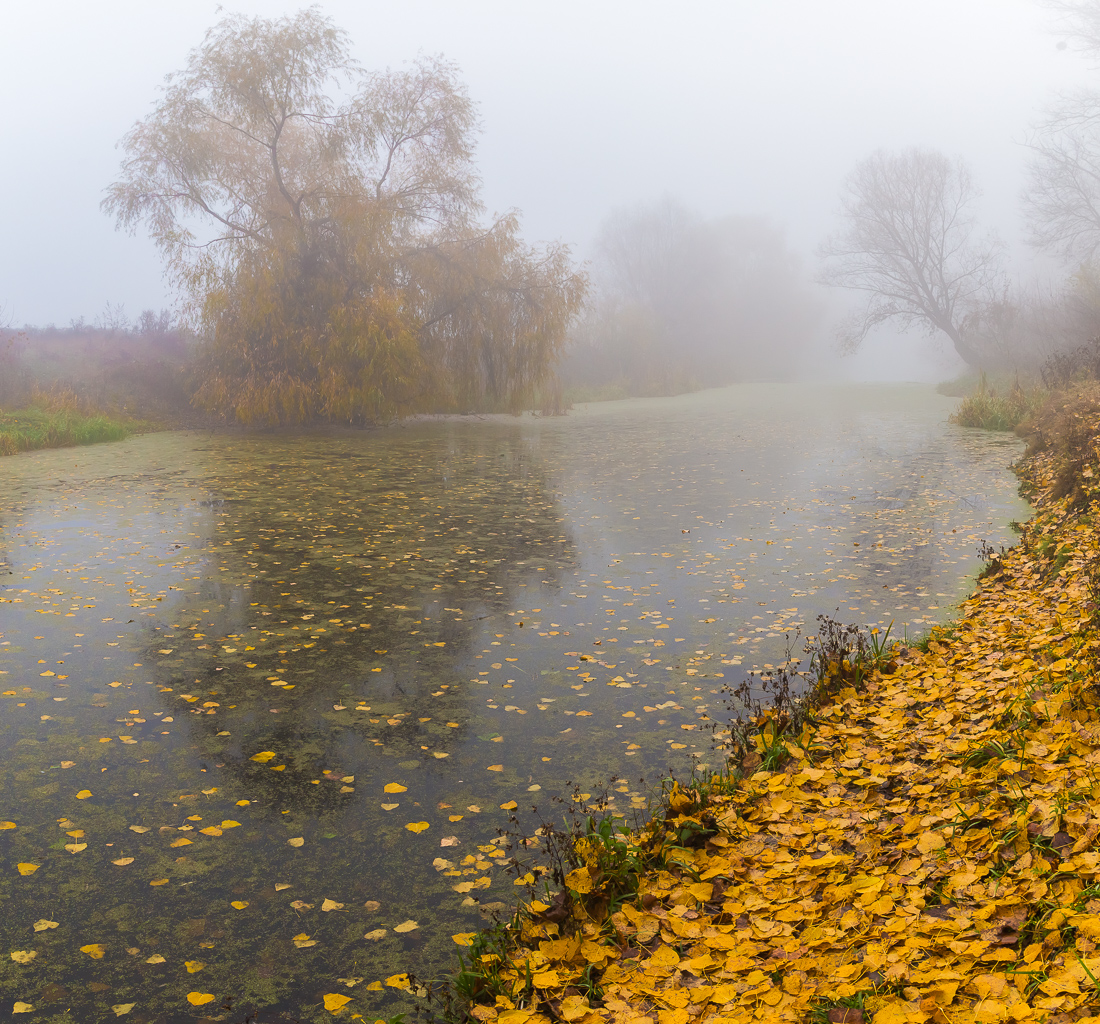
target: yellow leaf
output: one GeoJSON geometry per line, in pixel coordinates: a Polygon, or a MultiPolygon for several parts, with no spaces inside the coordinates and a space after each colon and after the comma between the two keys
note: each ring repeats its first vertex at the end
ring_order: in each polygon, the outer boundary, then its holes
{"type": "Polygon", "coordinates": [[[150,830],[148,827],[136,825],[129,826],[130,830],[138,834],[142,834],[146,833],[150,830]]]}
{"type": "Polygon", "coordinates": [[[160,879],[150,880],[150,886],[159,886],[163,885],[168,884],[169,880],[170,879],[164,878],[160,879]]]}
{"type": "Polygon", "coordinates": [[[363,937],[369,941],[378,941],[388,935],[388,931],[384,928],[379,928],[366,933],[363,937]]]}
{"type": "Polygon", "coordinates": [[[12,951],[10,955],[13,961],[20,964],[26,964],[31,962],[37,955],[37,951],[12,951]]]}
{"type": "Polygon", "coordinates": [[[326,898],[323,902],[321,907],[322,911],[327,912],[338,910],[344,910],[345,904],[334,901],[330,899],[326,898]]]}
{"type": "Polygon", "coordinates": [[[181,837],[173,841],[170,846],[174,848],[180,847],[193,844],[191,840],[185,837],[181,837]]]}
{"type": "Polygon", "coordinates": [[[92,792],[88,789],[84,789],[79,791],[76,795],[76,799],[82,800],[90,798],[92,796],[92,792]]]}
{"type": "Polygon", "coordinates": [[[503,772],[503,765],[494,765],[488,766],[487,770],[498,772],[503,772]]]}
{"type": "Polygon", "coordinates": [[[239,910],[243,910],[249,906],[249,901],[232,901],[230,905],[235,909],[239,910]]]}
{"type": "Polygon", "coordinates": [[[288,840],[287,843],[293,847],[297,848],[304,845],[304,838],[300,837],[296,837],[288,840]]]}
{"type": "Polygon", "coordinates": [[[507,802],[500,805],[500,808],[506,810],[512,810],[518,807],[516,801],[512,800],[507,802]]]}
{"type": "Polygon", "coordinates": [[[241,823],[234,820],[224,820],[219,827],[224,830],[229,829],[236,827],[241,827],[241,823]]]}
{"type": "Polygon", "coordinates": [[[215,1001],[216,995],[194,991],[187,994],[187,998],[188,1002],[195,1006],[204,1005],[209,1003],[215,1001]]]}
{"type": "Polygon", "coordinates": [[[323,995],[323,1000],[325,1009],[334,1014],[339,1013],[348,1003],[352,1001],[350,997],[340,994],[327,993],[323,995]]]}
{"type": "Polygon", "coordinates": [[[383,991],[383,986],[382,982],[378,981],[374,981],[366,984],[366,990],[371,991],[383,991]]]}
{"type": "Polygon", "coordinates": [[[586,866],[583,866],[570,872],[566,878],[565,883],[568,888],[582,895],[590,893],[593,888],[593,882],[586,866]]]}
{"type": "Polygon", "coordinates": [[[247,806],[252,802],[246,799],[236,801],[236,806],[247,806]]]}
{"type": "Polygon", "coordinates": [[[102,959],[105,954],[105,950],[102,944],[95,943],[85,945],[80,947],[80,951],[86,953],[91,959],[102,959]]]}
{"type": "Polygon", "coordinates": [[[463,819],[464,815],[458,814],[456,815],[450,815],[447,819],[451,822],[456,822],[463,819]]]}
{"type": "Polygon", "coordinates": [[[385,979],[385,985],[399,989],[406,990],[411,987],[407,973],[397,974],[385,979]]]}
{"type": "Polygon", "coordinates": [[[924,831],[919,838],[917,844],[918,850],[922,853],[929,853],[938,850],[943,849],[945,845],[945,841],[942,835],[937,832],[931,831],[924,831]]]}
{"type": "Polygon", "coordinates": [[[34,1008],[33,1004],[28,1003],[21,1001],[15,1001],[13,1008],[13,1013],[21,1013],[32,1012],[34,1008]]]}
{"type": "Polygon", "coordinates": [[[16,823],[9,821],[0,821],[0,831],[7,830],[15,829],[17,827],[16,823]]]}
{"type": "Polygon", "coordinates": [[[470,932],[468,933],[457,933],[452,935],[452,938],[455,943],[460,946],[470,946],[477,933],[475,932],[470,932]]]}
{"type": "Polygon", "coordinates": [[[118,866],[126,866],[134,862],[134,857],[126,857],[113,860],[112,863],[118,866]]]}
{"type": "Polygon", "coordinates": [[[389,783],[384,786],[384,792],[392,794],[397,793],[406,792],[408,788],[398,783],[389,783]]]}
{"type": "Polygon", "coordinates": [[[406,933],[418,929],[418,922],[412,920],[408,920],[396,926],[395,925],[393,930],[397,933],[406,933]]]}
{"type": "Polygon", "coordinates": [[[112,1011],[118,1016],[122,1016],[128,1014],[137,1003],[116,1004],[111,1006],[112,1011]]]}
{"type": "Polygon", "coordinates": [[[39,932],[50,929],[56,929],[58,926],[58,922],[52,921],[45,919],[40,919],[34,923],[33,928],[34,932],[39,932]]]}
{"type": "Polygon", "coordinates": [[[66,851],[74,855],[81,852],[87,848],[87,843],[73,843],[71,844],[65,844],[66,851]]]}
{"type": "Polygon", "coordinates": [[[206,967],[205,963],[197,961],[185,961],[184,965],[186,968],[188,973],[197,973],[201,971],[206,967]]]}
{"type": "Polygon", "coordinates": [[[407,823],[404,828],[414,833],[419,833],[429,828],[429,822],[420,822],[407,823]]]}
{"type": "Polygon", "coordinates": [[[266,763],[273,759],[277,756],[275,752],[267,751],[263,751],[253,755],[252,755],[250,759],[259,763],[266,763]]]}
{"type": "Polygon", "coordinates": [[[158,964],[165,963],[166,959],[161,955],[159,954],[155,954],[147,958],[145,962],[148,964],[158,964]]]}

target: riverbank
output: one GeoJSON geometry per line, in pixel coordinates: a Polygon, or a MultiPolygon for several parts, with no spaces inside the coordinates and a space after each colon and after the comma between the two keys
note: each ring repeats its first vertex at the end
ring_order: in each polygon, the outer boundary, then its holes
{"type": "Polygon", "coordinates": [[[565,895],[550,904],[531,903],[506,935],[455,938],[473,943],[452,1015],[517,1024],[547,1020],[685,1023],[697,1020],[865,1021],[874,1024],[931,1021],[1100,1021],[1100,688],[1095,665],[1100,642],[1100,529],[1092,514],[1100,448],[1100,406],[1094,393],[1078,393],[1044,413],[1033,449],[1017,469],[1037,508],[1017,547],[994,558],[954,622],[936,629],[922,646],[898,647],[863,676],[836,665],[809,727],[777,753],[790,759],[779,769],[669,793],[654,826],[626,837],[621,850],[593,837],[574,845],[565,895]]]}
{"type": "Polygon", "coordinates": [[[49,411],[35,407],[8,412],[0,410],[0,456],[35,450],[87,445],[110,441],[122,440],[138,432],[149,429],[149,425],[103,414],[86,414],[70,411],[49,411]]]}

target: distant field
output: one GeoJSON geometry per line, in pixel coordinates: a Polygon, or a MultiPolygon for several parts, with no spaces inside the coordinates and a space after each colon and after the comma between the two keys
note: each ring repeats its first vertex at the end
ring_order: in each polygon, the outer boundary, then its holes
{"type": "Polygon", "coordinates": [[[100,442],[121,440],[138,431],[148,429],[148,425],[137,421],[120,419],[100,414],[86,415],[70,412],[50,412],[32,408],[11,412],[0,411],[0,455],[9,455],[24,451],[94,444],[100,442]]]}

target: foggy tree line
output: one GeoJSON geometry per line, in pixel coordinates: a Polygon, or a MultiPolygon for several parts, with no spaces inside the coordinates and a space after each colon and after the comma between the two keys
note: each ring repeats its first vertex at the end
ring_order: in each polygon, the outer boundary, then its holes
{"type": "MultiPolygon", "coordinates": [[[[531,246],[522,239],[517,211],[486,218],[475,160],[477,112],[454,65],[441,58],[421,58],[401,71],[367,71],[352,58],[349,38],[315,7],[280,19],[228,16],[210,29],[183,69],[169,76],[153,111],[125,134],[123,167],[102,205],[122,229],[149,231],[182,298],[177,320],[148,309],[134,322],[110,303],[93,324],[73,322],[70,332],[187,340],[187,365],[175,365],[176,383],[203,412],[263,426],[324,420],[358,422],[419,411],[520,410],[565,384],[611,384],[625,394],[662,394],[738,380],[781,379],[793,375],[827,312],[819,284],[863,294],[864,300],[837,332],[842,347],[852,351],[883,324],[941,335],[970,367],[1033,366],[1051,347],[1071,347],[1100,332],[1100,89],[1064,97],[1029,138],[1032,160],[1023,199],[1032,243],[1071,266],[1065,287],[1044,290],[1011,282],[1005,245],[976,219],[979,188],[965,163],[928,148],[875,152],[856,166],[841,186],[839,229],[819,246],[817,268],[805,268],[776,225],[757,217],[705,217],[670,197],[611,212],[598,233],[591,263],[579,267],[566,244],[531,246]]],[[[1100,62],[1100,0],[1050,0],[1075,46],[1089,61],[1100,62]]],[[[7,367],[19,359],[19,341],[9,330],[0,347],[0,363],[7,367]]]]}

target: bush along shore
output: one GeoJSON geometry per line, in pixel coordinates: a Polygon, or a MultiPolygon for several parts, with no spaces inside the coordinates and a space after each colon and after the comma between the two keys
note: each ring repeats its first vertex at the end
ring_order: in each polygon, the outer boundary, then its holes
{"type": "MultiPolygon", "coordinates": [[[[994,554],[956,620],[910,646],[826,621],[814,643],[810,694],[792,700],[786,677],[769,680],[775,703],[743,710],[717,738],[728,769],[710,776],[665,784],[661,805],[647,826],[627,832],[620,819],[576,807],[564,830],[549,823],[534,842],[514,843],[516,881],[532,887],[510,924],[454,939],[463,949],[461,969],[429,992],[427,1015],[457,1021],[687,1024],[692,1021],[903,1022],[1100,1022],[1100,529],[1095,504],[1100,486],[1100,388],[1049,402],[1018,472],[1037,509],[1013,550],[994,554]]],[[[418,981],[399,974],[389,984],[425,992],[418,981]]]]}

